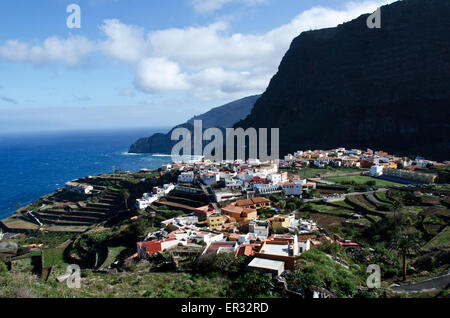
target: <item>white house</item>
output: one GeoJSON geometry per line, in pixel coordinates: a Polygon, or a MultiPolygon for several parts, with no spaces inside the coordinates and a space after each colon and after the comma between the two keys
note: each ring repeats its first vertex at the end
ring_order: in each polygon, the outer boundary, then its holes
{"type": "Polygon", "coordinates": [[[378,177],[382,175],[383,175],[383,170],[384,166],[380,165],[375,165],[370,168],[370,175],[374,177],[378,177]]]}
{"type": "Polygon", "coordinates": [[[75,193],[87,195],[87,194],[91,194],[94,189],[94,187],[90,185],[78,183],[79,182],[67,182],[65,187],[67,191],[75,193]]]}
{"type": "Polygon", "coordinates": [[[275,184],[276,184],[282,181],[282,175],[277,173],[275,174],[269,174],[267,177],[268,180],[275,184]]]}
{"type": "Polygon", "coordinates": [[[192,239],[198,241],[202,241],[206,243],[208,245],[212,243],[213,242],[221,241],[225,238],[224,237],[223,233],[217,234],[213,233],[201,232],[197,232],[193,234],[192,239]]]}
{"type": "Polygon", "coordinates": [[[266,175],[272,174],[274,173],[278,173],[278,164],[274,163],[269,163],[271,164],[267,164],[261,165],[259,169],[258,169],[260,173],[262,173],[266,175]]]}
{"type": "Polygon", "coordinates": [[[296,181],[298,182],[290,182],[280,183],[280,185],[285,192],[286,195],[289,196],[301,196],[303,193],[303,184],[304,184],[301,180],[300,182],[296,181]]]}
{"type": "Polygon", "coordinates": [[[260,160],[258,159],[248,159],[247,163],[250,165],[255,166],[257,166],[261,164],[260,160]]]}
{"type": "Polygon", "coordinates": [[[260,194],[264,194],[262,195],[276,193],[281,193],[282,189],[280,185],[278,184],[254,184],[253,186],[254,190],[258,192],[260,194]]]}
{"type": "Polygon", "coordinates": [[[159,196],[148,193],[144,193],[142,198],[136,200],[136,208],[140,210],[143,210],[150,206],[153,203],[158,200],[158,197],[159,196]]]}
{"type": "Polygon", "coordinates": [[[194,180],[194,173],[191,171],[187,172],[183,172],[179,175],[178,180],[179,183],[192,183],[194,180]]]}
{"type": "Polygon", "coordinates": [[[225,180],[225,184],[226,188],[231,189],[241,189],[243,184],[244,183],[240,180],[238,180],[230,178],[226,178],[225,180]]]}
{"type": "Polygon", "coordinates": [[[220,177],[219,173],[209,172],[205,172],[201,174],[201,180],[207,185],[211,185],[216,184],[219,180],[220,182],[220,177]]]}
{"type": "Polygon", "coordinates": [[[298,242],[299,253],[302,253],[307,251],[310,250],[310,241],[308,238],[306,241],[302,241],[298,242]]]}
{"type": "Polygon", "coordinates": [[[267,239],[269,235],[270,227],[270,222],[266,221],[254,221],[249,224],[249,233],[251,233],[255,234],[257,238],[263,239],[267,239]]]}
{"type": "Polygon", "coordinates": [[[173,189],[174,191],[175,186],[172,184],[164,184],[164,193],[165,195],[169,194],[173,189]]]}

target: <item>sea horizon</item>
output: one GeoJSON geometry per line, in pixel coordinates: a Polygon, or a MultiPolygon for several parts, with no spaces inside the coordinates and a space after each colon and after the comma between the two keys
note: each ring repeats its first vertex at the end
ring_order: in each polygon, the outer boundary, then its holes
{"type": "Polygon", "coordinates": [[[172,160],[169,156],[161,154],[128,154],[129,146],[140,137],[148,137],[157,132],[166,132],[170,128],[119,128],[117,129],[76,130],[29,132],[0,132],[0,163],[3,167],[0,171],[0,220],[9,216],[15,212],[19,203],[22,207],[36,200],[40,197],[63,187],[69,181],[91,175],[96,175],[121,169],[125,171],[137,171],[144,168],[155,169],[172,160]]]}

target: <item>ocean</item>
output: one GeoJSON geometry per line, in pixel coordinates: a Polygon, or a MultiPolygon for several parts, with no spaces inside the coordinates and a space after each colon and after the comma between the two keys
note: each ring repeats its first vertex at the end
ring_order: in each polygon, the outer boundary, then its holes
{"type": "Polygon", "coordinates": [[[18,204],[22,206],[32,202],[44,195],[64,186],[66,182],[90,175],[94,176],[103,173],[111,172],[115,169],[121,169],[125,171],[138,171],[143,168],[152,169],[159,168],[162,164],[171,162],[171,157],[147,154],[128,154],[129,147],[137,138],[149,136],[156,132],[165,132],[164,130],[148,129],[113,130],[96,131],[13,134],[0,134],[0,219],[7,217],[16,211],[18,204]]]}

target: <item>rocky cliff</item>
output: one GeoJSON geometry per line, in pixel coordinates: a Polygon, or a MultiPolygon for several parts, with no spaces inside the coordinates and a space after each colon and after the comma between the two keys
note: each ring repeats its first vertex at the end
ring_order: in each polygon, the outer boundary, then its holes
{"type": "Polygon", "coordinates": [[[261,95],[254,95],[227,104],[213,109],[201,115],[194,117],[185,123],[175,127],[167,134],[158,133],[148,138],[142,138],[135,142],[130,148],[129,153],[159,153],[170,154],[172,149],[176,142],[171,140],[171,135],[173,130],[179,127],[183,127],[189,129],[193,134],[193,126],[194,120],[202,120],[203,129],[214,127],[221,128],[228,128],[233,127],[234,124],[248,116],[256,101],[261,95]]]}
{"type": "Polygon", "coordinates": [[[381,8],[381,29],[368,29],[366,22],[368,14],[334,28],[305,32],[293,40],[267,90],[256,103],[250,115],[235,127],[280,127],[280,148],[282,154],[308,148],[355,147],[369,147],[404,154],[422,154],[435,159],[450,159],[450,0],[404,0],[381,8]]]}

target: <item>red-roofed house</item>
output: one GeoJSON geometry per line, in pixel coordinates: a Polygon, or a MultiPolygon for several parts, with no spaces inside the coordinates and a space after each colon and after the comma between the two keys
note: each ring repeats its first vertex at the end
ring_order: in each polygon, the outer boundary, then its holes
{"type": "Polygon", "coordinates": [[[144,242],[138,242],[137,245],[137,253],[140,259],[141,258],[147,258],[157,253],[177,246],[180,244],[186,244],[186,242],[184,242],[180,241],[175,238],[168,238],[170,239],[163,240],[159,240],[144,242]]]}
{"type": "Polygon", "coordinates": [[[198,217],[204,217],[204,218],[208,217],[213,214],[215,214],[217,211],[214,205],[213,204],[209,204],[209,205],[197,208],[194,211],[194,215],[198,217]]]}
{"type": "Polygon", "coordinates": [[[253,257],[260,249],[261,248],[261,244],[244,244],[240,245],[236,252],[236,257],[243,256],[249,257],[253,257]]]}

